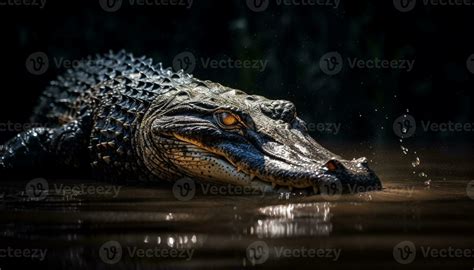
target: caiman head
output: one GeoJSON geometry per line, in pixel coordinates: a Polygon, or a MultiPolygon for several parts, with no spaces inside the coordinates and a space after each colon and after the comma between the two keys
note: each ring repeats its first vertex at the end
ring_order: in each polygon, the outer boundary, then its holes
{"type": "Polygon", "coordinates": [[[174,89],[158,98],[145,115],[139,128],[138,141],[142,150],[141,157],[147,168],[155,175],[172,181],[185,177],[200,181],[264,188],[280,191],[304,192],[306,194],[319,193],[328,188],[337,188],[345,192],[368,189],[379,189],[381,184],[378,178],[369,167],[365,158],[346,160],[330,152],[317,143],[308,133],[305,122],[298,118],[293,103],[283,100],[270,100],[261,96],[249,95],[239,90],[232,89],[213,82],[194,80],[194,83],[183,85],[174,89]]]}

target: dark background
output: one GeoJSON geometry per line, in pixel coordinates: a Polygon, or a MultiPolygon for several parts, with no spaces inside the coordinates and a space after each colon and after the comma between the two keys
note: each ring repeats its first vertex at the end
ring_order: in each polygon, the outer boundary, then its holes
{"type": "MultiPolygon", "coordinates": [[[[418,121],[449,122],[472,123],[472,97],[474,77],[466,67],[466,59],[474,53],[473,34],[474,6],[425,6],[419,0],[414,10],[403,13],[394,8],[392,1],[342,1],[337,9],[325,6],[279,6],[272,0],[267,10],[260,12],[250,10],[245,1],[195,1],[190,9],[182,6],[131,6],[127,0],[117,12],[105,12],[97,1],[47,1],[44,9],[24,5],[0,6],[1,47],[0,122],[26,123],[38,96],[47,84],[66,68],[55,66],[54,61],[60,59],[75,60],[110,50],[125,49],[137,55],[146,55],[171,67],[175,56],[184,51],[190,51],[198,58],[269,61],[266,70],[225,68],[221,69],[204,68],[198,60],[194,73],[195,77],[211,80],[252,93],[274,98],[292,100],[297,106],[301,117],[311,123],[341,123],[341,131],[335,135],[328,132],[312,132],[317,139],[338,142],[399,143],[392,129],[393,120],[408,110],[418,121]],[[343,71],[334,76],[325,75],[319,68],[320,57],[330,51],[337,51],[344,57],[367,59],[401,59],[416,60],[413,71],[377,69],[367,70],[351,69],[345,64],[343,71]],[[27,56],[38,51],[46,52],[50,60],[50,67],[44,75],[33,75],[24,67],[27,56]]],[[[472,141],[472,132],[424,132],[419,129],[413,139],[419,142],[440,143],[448,141],[472,141]]],[[[14,131],[0,132],[0,142],[14,135],[14,131]]]]}

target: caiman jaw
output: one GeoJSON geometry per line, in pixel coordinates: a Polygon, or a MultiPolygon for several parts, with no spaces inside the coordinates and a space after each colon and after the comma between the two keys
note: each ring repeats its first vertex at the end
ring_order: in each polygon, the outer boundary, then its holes
{"type": "Polygon", "coordinates": [[[156,101],[156,105],[144,117],[139,142],[145,142],[143,159],[148,169],[158,176],[163,175],[172,181],[184,177],[189,177],[195,180],[260,188],[264,187],[281,191],[302,191],[311,190],[311,193],[318,193],[322,185],[338,183],[342,186],[369,187],[380,186],[380,181],[364,162],[359,160],[347,161],[325,149],[310,137],[303,121],[297,117],[294,106],[291,102],[269,100],[263,97],[247,95],[240,91],[201,81],[198,87],[190,89],[180,89],[181,95],[173,95],[170,100],[165,99],[156,101]]]}
{"type": "MultiPolygon", "coordinates": [[[[177,134],[172,135],[181,142],[187,144],[190,151],[206,153],[212,153],[201,159],[200,166],[186,169],[186,173],[207,181],[215,182],[221,184],[229,184],[243,186],[249,186],[259,190],[285,192],[292,192],[306,194],[318,194],[320,191],[320,186],[323,181],[314,180],[320,176],[327,179],[332,178],[334,182],[335,177],[324,173],[330,171],[330,166],[326,164],[323,168],[316,169],[311,174],[313,180],[306,178],[294,179],[292,182],[287,179],[278,178],[278,176],[271,174],[261,174],[258,169],[252,168],[250,164],[246,163],[238,164],[225,155],[211,148],[206,148],[203,144],[185,137],[177,134]],[[208,174],[203,174],[202,167],[210,167],[208,174]]],[[[186,163],[182,166],[186,168],[186,163]]],[[[329,164],[333,164],[331,161],[329,164]]]]}

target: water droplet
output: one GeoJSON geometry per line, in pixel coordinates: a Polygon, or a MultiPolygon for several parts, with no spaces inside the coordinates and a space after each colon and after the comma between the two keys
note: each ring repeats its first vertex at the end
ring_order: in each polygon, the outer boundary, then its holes
{"type": "Polygon", "coordinates": [[[420,165],[420,161],[419,157],[416,157],[415,161],[412,162],[412,167],[414,167],[414,168],[420,165]]]}
{"type": "Polygon", "coordinates": [[[401,146],[401,149],[404,154],[407,155],[409,151],[409,149],[403,146],[401,146]]]}

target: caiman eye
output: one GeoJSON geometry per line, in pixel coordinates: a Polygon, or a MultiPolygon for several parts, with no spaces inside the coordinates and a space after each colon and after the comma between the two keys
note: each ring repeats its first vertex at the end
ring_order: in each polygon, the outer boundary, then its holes
{"type": "Polygon", "coordinates": [[[235,126],[239,124],[239,120],[236,116],[231,113],[225,112],[220,112],[216,114],[216,117],[220,124],[224,126],[225,127],[231,127],[235,126]]]}

